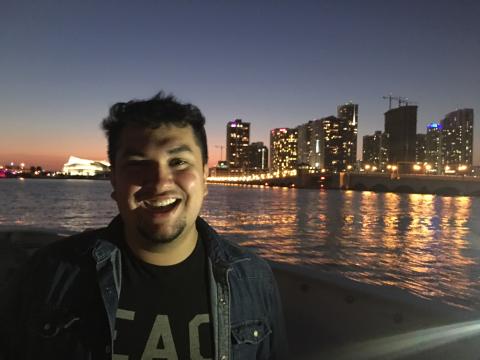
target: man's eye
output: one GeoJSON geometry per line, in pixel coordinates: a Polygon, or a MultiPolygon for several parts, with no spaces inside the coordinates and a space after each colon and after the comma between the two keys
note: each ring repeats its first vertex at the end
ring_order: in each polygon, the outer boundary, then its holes
{"type": "Polygon", "coordinates": [[[176,159],[178,158],[174,159],[173,159],[170,161],[170,165],[176,167],[180,167],[188,164],[185,160],[181,159],[176,159]]]}

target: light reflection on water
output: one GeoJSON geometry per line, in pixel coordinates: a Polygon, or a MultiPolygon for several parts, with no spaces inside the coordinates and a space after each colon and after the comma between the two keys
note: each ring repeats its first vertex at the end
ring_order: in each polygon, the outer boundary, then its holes
{"type": "Polygon", "coordinates": [[[103,226],[108,223],[108,219],[113,217],[117,213],[116,206],[110,198],[111,188],[108,181],[85,180],[52,180],[26,179],[22,181],[15,179],[1,179],[0,184],[0,199],[1,203],[0,214],[0,225],[30,225],[50,229],[66,229],[74,231],[81,231],[87,228],[92,228],[103,226]]]}
{"type": "MultiPolygon", "coordinates": [[[[209,191],[202,214],[220,233],[245,246],[253,248],[261,255],[271,260],[337,272],[361,282],[397,286],[424,297],[435,297],[456,305],[480,308],[480,198],[364,192],[303,190],[279,188],[252,188],[233,186],[209,185],[209,191]]],[[[63,228],[76,231],[105,225],[117,213],[116,206],[110,198],[111,187],[107,181],[69,180],[24,180],[7,179],[0,181],[0,225],[23,224],[55,229],[63,228]]]]}
{"type": "Polygon", "coordinates": [[[291,190],[211,186],[204,215],[219,231],[243,245],[255,248],[261,255],[272,260],[294,264],[302,264],[341,273],[348,277],[362,282],[396,286],[426,298],[434,297],[455,305],[480,308],[479,294],[480,246],[478,239],[479,198],[461,197],[444,197],[429,195],[341,191],[291,190]]]}

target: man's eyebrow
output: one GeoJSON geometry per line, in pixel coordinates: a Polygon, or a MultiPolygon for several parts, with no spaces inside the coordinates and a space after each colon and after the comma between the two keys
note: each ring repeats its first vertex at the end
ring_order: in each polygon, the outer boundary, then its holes
{"type": "Polygon", "coordinates": [[[193,153],[193,151],[191,147],[187,145],[182,145],[178,146],[168,150],[168,153],[171,154],[175,154],[183,152],[189,152],[193,153]]]}
{"type": "Polygon", "coordinates": [[[122,154],[123,157],[143,157],[146,155],[142,152],[137,150],[129,149],[127,149],[123,151],[122,154]]]}

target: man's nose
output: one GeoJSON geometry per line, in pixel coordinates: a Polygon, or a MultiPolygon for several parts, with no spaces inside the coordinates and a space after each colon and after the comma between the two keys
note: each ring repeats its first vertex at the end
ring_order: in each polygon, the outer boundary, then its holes
{"type": "Polygon", "coordinates": [[[161,164],[157,163],[152,169],[152,173],[150,179],[150,185],[155,187],[156,192],[160,192],[170,189],[173,184],[173,175],[172,170],[169,166],[165,164],[161,164]]]}

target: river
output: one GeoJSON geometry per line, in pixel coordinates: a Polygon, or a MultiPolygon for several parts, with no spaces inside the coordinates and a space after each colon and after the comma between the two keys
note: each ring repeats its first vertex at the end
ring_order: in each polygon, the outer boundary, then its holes
{"type": "MultiPolygon", "coordinates": [[[[450,304],[480,310],[480,197],[446,197],[431,195],[403,194],[325,190],[228,186],[211,184],[201,215],[227,238],[253,249],[262,256],[271,260],[309,268],[313,271],[321,270],[338,273],[360,282],[396,286],[425,298],[437,298],[450,304]]],[[[20,225],[77,231],[106,225],[117,212],[115,204],[110,198],[111,188],[108,181],[78,180],[2,179],[0,183],[0,225],[20,225]]]]}

